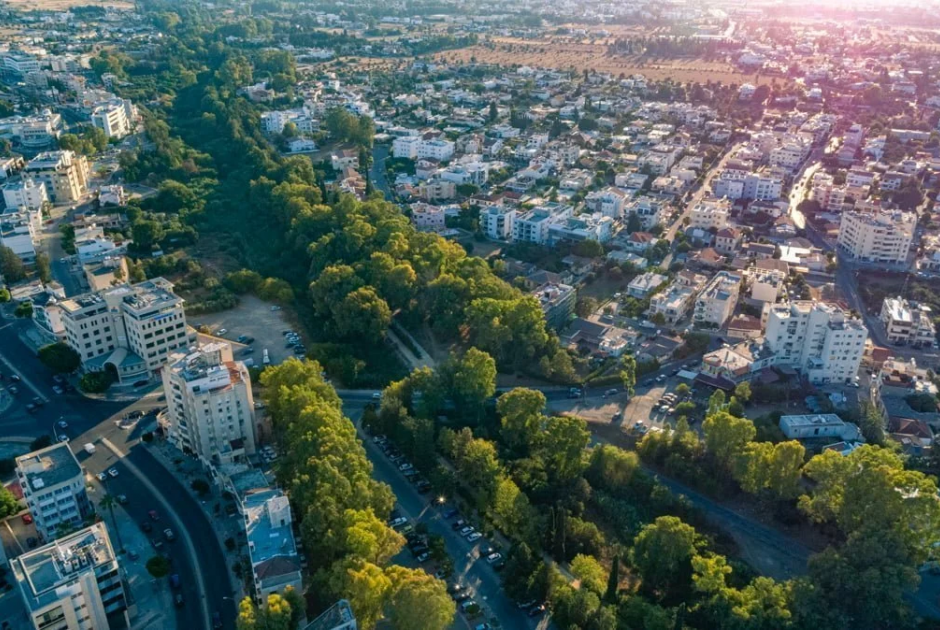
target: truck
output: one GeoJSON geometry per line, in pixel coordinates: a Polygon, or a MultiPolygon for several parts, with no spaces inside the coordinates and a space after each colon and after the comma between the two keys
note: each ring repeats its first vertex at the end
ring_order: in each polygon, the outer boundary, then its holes
{"type": "Polygon", "coordinates": [[[90,455],[95,453],[96,451],[96,447],[91,443],[87,443],[83,445],[83,450],[90,455]]]}
{"type": "Polygon", "coordinates": [[[270,359],[269,354],[267,349],[263,349],[263,365],[268,366],[266,365],[270,365],[270,359]]]}

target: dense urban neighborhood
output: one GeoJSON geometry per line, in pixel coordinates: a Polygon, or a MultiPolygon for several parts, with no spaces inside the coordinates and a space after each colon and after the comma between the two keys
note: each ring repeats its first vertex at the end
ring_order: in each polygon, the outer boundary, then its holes
{"type": "Polygon", "coordinates": [[[311,2],[295,0],[12,0],[0,8],[0,619],[1,629],[512,630],[923,630],[940,627],[940,306],[940,21],[935,2],[828,4],[697,2],[311,2]]]}

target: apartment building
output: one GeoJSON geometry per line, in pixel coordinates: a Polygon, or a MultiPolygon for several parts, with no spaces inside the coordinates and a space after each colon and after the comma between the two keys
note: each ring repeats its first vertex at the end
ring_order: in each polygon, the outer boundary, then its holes
{"type": "Polygon", "coordinates": [[[719,271],[709,282],[696,299],[693,316],[694,323],[698,326],[713,326],[720,329],[731,316],[738,300],[742,276],[726,271],[719,271]]]}
{"type": "Polygon", "coordinates": [[[608,187],[602,190],[589,193],[585,199],[585,205],[591,212],[598,212],[608,217],[617,218],[623,216],[625,206],[629,196],[626,192],[614,187],[608,187]]]}
{"type": "Polygon", "coordinates": [[[848,212],[843,215],[838,234],[838,243],[841,249],[854,259],[870,262],[887,263],[902,263],[906,262],[918,218],[915,213],[895,210],[869,213],[855,212],[848,212]]]}
{"type": "Polygon", "coordinates": [[[780,417],[779,426],[787,439],[796,440],[820,438],[834,438],[840,440],[859,440],[861,436],[858,427],[851,423],[846,423],[837,414],[813,414],[811,415],[785,415],[780,417]]]}
{"type": "Polygon", "coordinates": [[[428,158],[443,161],[449,160],[455,153],[456,146],[454,142],[441,139],[426,139],[420,136],[404,136],[394,139],[392,146],[393,156],[397,158],[406,158],[414,160],[428,158]]]}
{"type": "Polygon", "coordinates": [[[303,593],[301,563],[292,529],[292,518],[289,499],[278,489],[269,487],[252,491],[238,497],[243,516],[256,600],[259,606],[265,604],[269,595],[275,593],[282,593],[290,586],[298,593],[303,593]]]}
{"type": "Polygon", "coordinates": [[[446,214],[444,208],[423,203],[415,203],[411,205],[411,219],[413,224],[418,231],[442,232],[446,229],[446,214]]]}
{"type": "Polygon", "coordinates": [[[98,522],[44,546],[29,551],[11,560],[10,566],[32,627],[36,630],[105,630],[130,627],[127,611],[128,603],[122,578],[122,571],[104,523],[98,522]]]}
{"type": "Polygon", "coordinates": [[[234,361],[229,343],[217,342],[201,346],[193,352],[171,354],[166,368],[161,371],[167,403],[167,425],[168,439],[181,451],[194,453],[206,467],[212,469],[220,465],[244,460],[256,451],[256,430],[250,377],[244,363],[234,361]]]}
{"type": "Polygon", "coordinates": [[[885,328],[889,343],[896,345],[910,345],[916,347],[931,346],[937,342],[936,332],[931,317],[931,310],[928,306],[919,304],[898,297],[892,298],[884,298],[880,318],[885,328]]]}
{"type": "Polygon", "coordinates": [[[514,225],[517,212],[515,209],[498,206],[488,206],[480,211],[480,229],[487,238],[494,240],[509,240],[513,237],[514,225]]]}
{"type": "Polygon", "coordinates": [[[719,198],[724,197],[731,199],[750,199],[770,201],[774,201],[780,198],[782,193],[783,182],[781,178],[763,172],[750,172],[749,170],[725,168],[712,183],[714,195],[719,198]]]}
{"type": "Polygon", "coordinates": [[[663,221],[663,217],[666,213],[666,204],[657,199],[651,197],[643,196],[625,205],[624,210],[624,216],[636,215],[639,219],[642,230],[649,230],[663,221]]]}
{"type": "Polygon", "coordinates": [[[787,277],[786,273],[777,269],[762,269],[755,267],[748,272],[748,279],[750,283],[750,297],[755,300],[772,304],[785,292],[785,284],[787,277]]]}
{"type": "Polygon", "coordinates": [[[614,231],[614,219],[597,213],[593,214],[581,214],[577,216],[560,219],[552,223],[549,227],[549,244],[553,245],[562,242],[575,242],[590,240],[605,244],[612,238],[614,231]]]}
{"type": "Polygon", "coordinates": [[[10,248],[25,264],[35,264],[37,254],[36,247],[41,229],[41,217],[38,211],[24,210],[20,211],[4,212],[0,215],[0,245],[10,248]]]}
{"type": "Polygon", "coordinates": [[[187,331],[182,299],[172,292],[173,285],[162,277],[133,285],[123,284],[106,290],[70,298],[60,302],[64,326],[66,343],[80,354],[85,371],[114,370],[116,376],[122,383],[145,377],[164,367],[170,352],[186,349],[194,342],[187,331]]]}
{"type": "Polygon", "coordinates": [[[83,470],[67,443],[57,443],[48,447],[17,457],[16,462],[17,479],[22,489],[25,502],[34,520],[35,526],[41,540],[50,541],[56,538],[57,531],[64,526],[74,528],[79,526],[93,511],[87,495],[83,470]]]}
{"type": "Polygon", "coordinates": [[[765,342],[775,356],[775,363],[779,365],[789,365],[799,370],[814,384],[850,382],[857,374],[864,352],[867,330],[860,319],[849,315],[836,305],[822,302],[795,301],[770,306],[767,318],[765,342]]]}
{"type": "Polygon", "coordinates": [[[516,215],[513,224],[513,241],[520,242],[530,242],[542,245],[548,244],[550,234],[549,229],[550,225],[573,216],[573,208],[567,205],[550,202],[516,215]]]}
{"type": "Polygon", "coordinates": [[[41,153],[29,161],[25,169],[26,175],[32,177],[39,182],[44,183],[50,200],[56,203],[72,203],[80,200],[87,191],[89,172],[88,164],[85,157],[68,150],[60,150],[41,153]]]}
{"type": "Polygon", "coordinates": [[[565,327],[573,314],[577,298],[577,292],[574,287],[559,283],[547,283],[540,286],[531,293],[538,300],[545,315],[547,325],[554,330],[560,330],[565,327]]]}
{"type": "Polygon", "coordinates": [[[30,178],[26,178],[15,182],[8,182],[2,186],[4,203],[6,207],[11,209],[24,208],[37,211],[42,209],[49,200],[44,183],[36,181],[30,178]]]}
{"type": "Polygon", "coordinates": [[[92,110],[91,115],[92,125],[102,130],[108,138],[120,139],[130,134],[134,125],[135,109],[130,100],[118,98],[114,98],[96,104],[92,110]]]}
{"type": "Polygon", "coordinates": [[[725,199],[707,199],[701,201],[693,207],[690,216],[690,228],[697,228],[705,230],[713,229],[719,230],[727,226],[731,208],[731,204],[729,200],[725,199]]]}
{"type": "Polygon", "coordinates": [[[25,54],[11,52],[3,57],[3,64],[4,68],[12,72],[23,75],[32,72],[38,72],[41,68],[40,58],[25,54]]]}
{"type": "Polygon", "coordinates": [[[771,150],[769,157],[769,164],[772,166],[779,166],[791,172],[796,171],[808,156],[811,150],[811,143],[806,139],[801,136],[791,136],[782,141],[778,146],[771,150]]]}
{"type": "Polygon", "coordinates": [[[699,287],[690,286],[673,281],[665,290],[655,294],[650,299],[650,305],[646,315],[651,318],[660,313],[664,318],[666,323],[673,324],[684,318],[692,308],[699,287]]]}
{"type": "Polygon", "coordinates": [[[641,299],[645,298],[656,289],[665,283],[669,279],[665,276],[657,273],[647,272],[636,277],[630,282],[627,288],[628,295],[641,299]]]}

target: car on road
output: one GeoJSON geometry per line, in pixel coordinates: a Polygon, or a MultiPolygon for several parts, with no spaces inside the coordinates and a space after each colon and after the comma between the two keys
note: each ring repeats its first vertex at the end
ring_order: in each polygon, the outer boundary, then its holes
{"type": "Polygon", "coordinates": [[[62,429],[66,429],[68,428],[68,424],[65,420],[61,420],[57,422],[57,424],[58,428],[62,429]]]}
{"type": "Polygon", "coordinates": [[[151,532],[153,528],[152,525],[148,522],[145,521],[140,524],[142,530],[147,533],[151,532]]]}
{"type": "Polygon", "coordinates": [[[270,309],[273,312],[280,311],[281,309],[281,307],[277,305],[272,305],[270,309]]]}
{"type": "Polygon", "coordinates": [[[467,540],[470,542],[474,542],[482,538],[482,534],[479,532],[474,532],[467,536],[467,540]]]}
{"type": "Polygon", "coordinates": [[[175,540],[175,534],[171,528],[166,528],[163,532],[164,536],[168,542],[171,542],[175,540]]]}
{"type": "Polygon", "coordinates": [[[28,525],[33,523],[33,518],[31,514],[27,513],[28,514],[24,514],[21,518],[23,523],[28,525]]]}
{"type": "Polygon", "coordinates": [[[156,510],[150,510],[148,513],[150,520],[155,521],[155,522],[160,520],[160,518],[156,510]]]}
{"type": "Polygon", "coordinates": [[[225,335],[228,332],[226,328],[221,328],[217,330],[216,334],[219,336],[225,335]]]}
{"type": "Polygon", "coordinates": [[[176,589],[180,588],[181,582],[179,574],[170,574],[169,579],[171,588],[176,589]]]}
{"type": "Polygon", "coordinates": [[[139,553],[136,551],[132,549],[128,549],[127,552],[128,556],[131,560],[135,560],[139,559],[139,553]]]}
{"type": "Polygon", "coordinates": [[[494,552],[487,556],[486,559],[488,563],[493,564],[498,561],[502,559],[502,555],[498,552],[494,552]]]}
{"type": "Polygon", "coordinates": [[[123,505],[128,503],[128,497],[124,494],[121,494],[117,495],[116,499],[118,503],[123,505]]]}
{"type": "Polygon", "coordinates": [[[11,375],[10,378],[12,381],[17,382],[21,381],[21,377],[17,374],[15,374],[15,373],[11,375]]]}
{"type": "Polygon", "coordinates": [[[183,597],[181,593],[176,593],[174,597],[174,603],[176,607],[181,607],[184,605],[184,601],[183,597]]]}
{"type": "Polygon", "coordinates": [[[35,413],[38,409],[36,405],[32,403],[28,403],[25,407],[27,412],[31,413],[35,413]]]}
{"type": "Polygon", "coordinates": [[[492,626],[488,623],[483,623],[477,625],[474,630],[492,630],[492,626]]]}
{"type": "MultiPolygon", "coordinates": [[[[222,628],[222,622],[220,613],[218,611],[214,611],[212,617],[212,626],[214,630],[218,630],[222,628]]],[[[278,307],[272,307],[275,308],[280,308],[278,307]]]]}
{"type": "Polygon", "coordinates": [[[378,401],[382,400],[382,396],[381,392],[374,392],[372,395],[372,399],[378,401]]]}
{"type": "Polygon", "coordinates": [[[107,471],[109,476],[113,478],[119,477],[119,473],[117,469],[113,468],[112,468],[107,471]]]}
{"type": "Polygon", "coordinates": [[[62,443],[68,442],[71,439],[66,435],[59,435],[58,437],[58,441],[62,443]]]}

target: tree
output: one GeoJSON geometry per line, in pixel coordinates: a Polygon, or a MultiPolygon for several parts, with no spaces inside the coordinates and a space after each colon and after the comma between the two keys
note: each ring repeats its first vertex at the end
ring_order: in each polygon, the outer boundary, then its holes
{"type": "Polygon", "coordinates": [[[624,450],[612,445],[602,444],[592,449],[586,476],[593,487],[615,492],[626,490],[633,479],[639,467],[639,460],[636,453],[624,450]]]}
{"type": "Polygon", "coordinates": [[[139,220],[134,222],[131,229],[134,248],[137,252],[149,253],[160,243],[165,236],[164,228],[159,222],[152,220],[139,220]]]}
{"type": "Polygon", "coordinates": [[[777,444],[766,442],[749,442],[736,457],[733,470],[734,477],[745,491],[752,494],[758,494],[766,490],[773,499],[783,500],[795,498],[799,493],[805,449],[798,441],[790,441],[777,444]]]}
{"type": "Polygon", "coordinates": [[[383,616],[387,595],[393,583],[380,566],[357,559],[348,559],[336,563],[332,570],[331,585],[333,591],[344,595],[349,601],[359,626],[364,629],[374,628],[376,624],[383,616]]]}
{"type": "Polygon", "coordinates": [[[380,343],[385,336],[391,321],[391,311],[385,301],[376,292],[373,287],[362,287],[349,293],[335,309],[335,323],[340,334],[345,338],[362,345],[370,345],[380,343]]]}
{"type": "Polygon", "coordinates": [[[20,511],[20,506],[15,496],[5,487],[0,487],[0,519],[4,519],[20,511]]]}
{"type": "Polygon", "coordinates": [[[702,425],[706,450],[719,463],[726,468],[730,467],[734,459],[756,435],[756,429],[750,420],[737,418],[726,412],[720,411],[708,416],[702,425]]]}
{"type": "Polygon", "coordinates": [[[5,282],[9,284],[15,283],[25,278],[26,276],[25,268],[20,258],[16,255],[12,249],[4,245],[0,245],[0,275],[2,275],[5,282]]]}
{"type": "Polygon", "coordinates": [[[78,369],[81,363],[81,358],[79,354],[69,346],[61,341],[41,347],[38,352],[38,357],[43,364],[56,374],[69,373],[73,372],[78,369]]]}
{"type": "Polygon", "coordinates": [[[726,401],[726,397],[724,391],[716,389],[709,399],[707,414],[705,415],[710,416],[716,414],[724,409],[726,401]]]}
{"type": "Polygon", "coordinates": [[[616,603],[619,589],[620,577],[620,558],[619,554],[615,554],[612,559],[611,570],[608,576],[607,588],[604,597],[604,601],[608,603],[616,603]]]}
{"type": "Polygon", "coordinates": [[[734,397],[738,399],[740,402],[745,403],[749,401],[752,394],[750,384],[747,380],[736,385],[734,392],[734,397]]]}
{"type": "Polygon", "coordinates": [[[500,417],[502,428],[501,434],[505,442],[511,446],[528,448],[534,443],[543,422],[542,414],[546,403],[546,397],[542,392],[526,388],[515,388],[500,397],[497,402],[497,412],[500,417]]]}
{"type": "Polygon", "coordinates": [[[685,383],[680,383],[675,389],[675,394],[680,398],[688,397],[691,392],[690,387],[685,383]]]}
{"type": "Polygon", "coordinates": [[[442,630],[452,624],[456,611],[456,607],[446,590],[445,584],[419,569],[414,570],[394,565],[385,570],[391,582],[391,589],[386,608],[387,616],[396,630],[442,630]]]}
{"type": "Polygon", "coordinates": [[[642,587],[649,592],[662,592],[682,586],[690,580],[692,574],[691,559],[695,554],[698,536],[694,528],[673,516],[660,516],[652,523],[645,526],[636,537],[632,553],[632,562],[643,581],[642,587]]]}
{"type": "Polygon", "coordinates": [[[114,531],[113,533],[117,538],[118,546],[120,553],[124,553],[123,543],[118,529],[114,512],[114,508],[118,501],[110,494],[106,494],[102,499],[98,505],[102,508],[108,509],[114,531]]]}
{"type": "Polygon", "coordinates": [[[543,461],[551,479],[557,484],[563,485],[575,480],[584,471],[586,460],[584,451],[590,440],[590,433],[586,427],[585,419],[569,416],[549,417],[542,437],[540,451],[540,456],[543,461]]]}
{"type": "Polygon", "coordinates": [[[636,380],[636,359],[631,355],[625,354],[621,357],[620,366],[620,377],[625,390],[630,397],[634,396],[636,380]]]}
{"type": "Polygon", "coordinates": [[[571,572],[581,583],[581,588],[586,588],[601,596],[605,591],[608,576],[601,564],[593,556],[582,554],[578,554],[572,560],[570,564],[571,572]]]}
{"type": "Polygon", "coordinates": [[[862,401],[860,405],[860,419],[859,423],[860,429],[867,443],[880,446],[885,445],[885,428],[884,419],[879,409],[867,401],[862,401]]]}
{"type": "Polygon", "coordinates": [[[0,287],[0,303],[5,303],[11,301],[11,295],[8,289],[4,287],[0,287]]]}
{"type": "Polygon", "coordinates": [[[45,284],[49,283],[52,279],[52,275],[50,263],[48,255],[43,252],[40,252],[36,254],[35,262],[37,273],[41,281],[45,284]]]}
{"type": "Polygon", "coordinates": [[[161,578],[166,576],[169,572],[170,568],[170,564],[167,558],[161,555],[157,555],[150,558],[146,563],[146,567],[149,573],[155,578],[161,578]]]}
{"type": "Polygon", "coordinates": [[[495,362],[490,355],[475,348],[471,347],[455,364],[452,378],[454,395],[458,402],[462,403],[478,419],[486,400],[495,395],[497,369],[495,362]]]}

